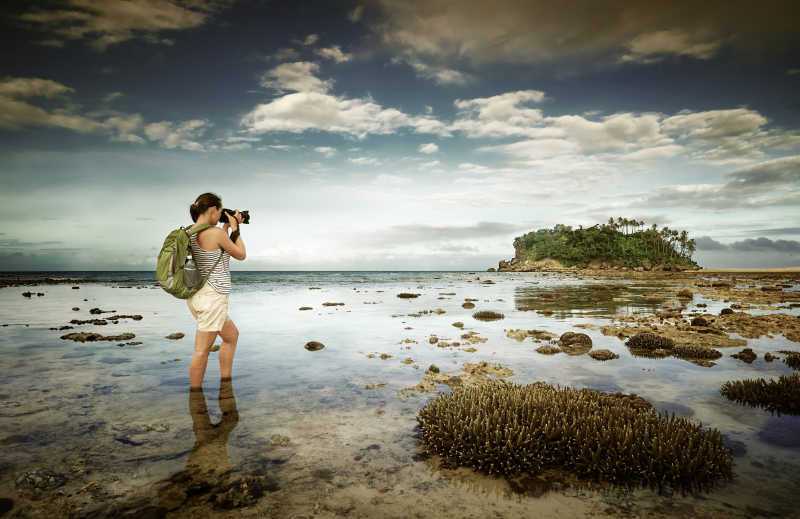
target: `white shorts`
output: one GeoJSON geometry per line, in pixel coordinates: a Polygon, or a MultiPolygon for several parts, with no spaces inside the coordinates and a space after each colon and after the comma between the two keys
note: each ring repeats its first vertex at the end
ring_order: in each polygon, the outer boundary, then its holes
{"type": "Polygon", "coordinates": [[[228,318],[227,312],[229,295],[219,293],[207,282],[202,288],[187,300],[187,304],[192,314],[197,321],[197,330],[203,332],[218,332],[222,330],[224,324],[228,318]]]}

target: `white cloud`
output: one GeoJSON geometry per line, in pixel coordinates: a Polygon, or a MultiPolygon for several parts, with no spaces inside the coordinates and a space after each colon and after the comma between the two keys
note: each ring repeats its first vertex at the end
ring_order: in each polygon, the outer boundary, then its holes
{"type": "Polygon", "coordinates": [[[323,154],[326,158],[330,158],[337,154],[337,150],[331,147],[321,146],[319,147],[315,147],[314,150],[315,152],[323,154]]]}
{"type": "Polygon", "coordinates": [[[8,77],[0,81],[0,96],[16,98],[42,97],[47,98],[52,98],[64,94],[74,93],[74,89],[68,87],[55,81],[37,78],[20,78],[8,77]]]}
{"type": "Polygon", "coordinates": [[[318,41],[319,37],[317,34],[310,34],[303,40],[302,44],[307,46],[315,44],[318,41]]]}
{"type": "Polygon", "coordinates": [[[767,119],[756,111],[745,108],[704,111],[702,112],[693,112],[686,110],[665,119],[662,124],[665,131],[678,134],[679,138],[689,138],[713,141],[727,137],[736,137],[750,134],[767,123],[767,119]]]}
{"type": "Polygon", "coordinates": [[[205,147],[195,140],[203,134],[210,123],[204,120],[190,120],[179,123],[164,121],[149,124],[144,127],[144,132],[149,140],[159,142],[164,148],[171,149],[179,148],[192,151],[205,151],[205,147]]]}
{"type": "Polygon", "coordinates": [[[491,146],[479,148],[479,151],[501,151],[518,158],[530,160],[542,158],[572,154],[578,152],[579,148],[576,143],[563,139],[533,139],[499,146],[491,146]]]}
{"type": "Polygon", "coordinates": [[[135,133],[143,126],[143,119],[141,115],[137,114],[125,115],[109,117],[104,121],[103,125],[112,133],[111,140],[116,141],[131,142],[140,144],[144,144],[146,141],[135,133]]]}
{"type": "Polygon", "coordinates": [[[281,131],[300,133],[309,130],[316,130],[351,135],[362,139],[370,134],[393,134],[401,128],[412,128],[415,132],[442,135],[450,135],[446,125],[431,117],[423,116],[410,116],[393,108],[384,108],[370,99],[349,99],[316,92],[298,92],[277,98],[268,103],[259,105],[243,117],[240,123],[251,132],[258,133],[281,131]]]}
{"type": "Polygon", "coordinates": [[[666,145],[643,149],[623,155],[621,159],[634,162],[657,160],[668,158],[673,156],[683,151],[683,147],[676,145],[666,145]]]}
{"type": "Polygon", "coordinates": [[[420,169],[427,168],[427,169],[434,168],[438,168],[441,164],[439,160],[435,160],[433,161],[427,162],[420,164],[420,169]]]}
{"type": "Polygon", "coordinates": [[[81,0],[67,0],[65,5],[59,5],[49,9],[38,7],[21,15],[18,19],[36,26],[48,34],[48,39],[41,43],[53,46],[61,46],[64,40],[86,39],[93,48],[102,52],[109,46],[136,38],[150,43],[171,45],[173,40],[157,37],[158,33],[166,30],[171,31],[194,28],[204,24],[214,13],[228,6],[228,1],[194,0],[182,3],[165,1],[157,2],[149,0],[105,1],[81,0]]]}
{"type": "Polygon", "coordinates": [[[439,150],[438,146],[434,143],[425,143],[427,144],[422,144],[418,147],[418,151],[422,153],[429,154],[435,153],[439,150]]]}
{"type": "Polygon", "coordinates": [[[465,100],[457,99],[453,103],[459,110],[458,116],[451,126],[454,131],[461,131],[474,138],[481,137],[538,136],[555,136],[559,132],[538,127],[543,121],[543,116],[541,110],[527,107],[527,103],[541,103],[545,97],[544,92],[533,90],[522,90],[498,95],[486,98],[477,98],[465,100]]]}
{"type": "Polygon", "coordinates": [[[407,185],[411,183],[411,179],[407,177],[400,176],[387,174],[378,174],[372,183],[378,186],[394,187],[407,185]]]}
{"type": "Polygon", "coordinates": [[[73,89],[54,81],[37,78],[18,78],[8,77],[0,81],[0,128],[15,130],[28,126],[41,126],[60,127],[83,133],[88,133],[102,129],[103,125],[97,121],[79,114],[74,113],[71,108],[55,108],[48,110],[29,103],[22,99],[35,98],[55,99],[75,91],[73,89]]]}
{"type": "Polygon", "coordinates": [[[361,20],[364,10],[364,5],[359,5],[352,10],[348,14],[348,18],[351,22],[355,23],[361,20]]]}
{"type": "Polygon", "coordinates": [[[353,158],[349,158],[348,161],[358,165],[380,165],[381,161],[373,157],[365,157],[361,157],[353,158]]]}
{"type": "Polygon", "coordinates": [[[279,48],[272,56],[268,57],[276,61],[285,61],[294,60],[299,57],[299,52],[292,48],[285,47],[279,48]]]}
{"type": "Polygon", "coordinates": [[[722,44],[721,40],[706,41],[702,38],[694,37],[680,30],[673,29],[655,31],[641,34],[632,39],[627,46],[629,52],[621,57],[621,61],[628,62],[651,63],[659,61],[670,55],[677,56],[687,56],[706,60],[712,57],[722,44]]]}
{"type": "Polygon", "coordinates": [[[346,62],[352,60],[352,54],[346,53],[342,51],[339,45],[334,45],[328,48],[316,49],[315,53],[325,58],[330,59],[338,63],[346,62]]]}
{"type": "Polygon", "coordinates": [[[322,81],[313,74],[320,69],[317,64],[309,62],[292,62],[281,64],[268,71],[262,75],[260,83],[263,87],[273,88],[279,91],[318,92],[322,93],[327,92],[332,86],[333,80],[322,81]]]}
{"type": "Polygon", "coordinates": [[[608,151],[626,151],[636,146],[644,146],[663,145],[672,141],[661,133],[659,124],[660,116],[656,114],[647,114],[639,115],[628,113],[621,113],[605,117],[600,121],[592,121],[577,115],[569,115],[547,118],[546,122],[557,128],[563,130],[566,137],[580,146],[581,151],[587,152],[608,151]]]}
{"type": "Polygon", "coordinates": [[[103,102],[108,103],[109,103],[125,95],[121,92],[112,92],[103,97],[103,102]]]}

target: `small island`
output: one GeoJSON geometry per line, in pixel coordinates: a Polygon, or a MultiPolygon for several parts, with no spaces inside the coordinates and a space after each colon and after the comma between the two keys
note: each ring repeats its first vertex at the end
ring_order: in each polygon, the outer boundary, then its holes
{"type": "Polygon", "coordinates": [[[500,260],[497,271],[549,271],[567,268],[618,269],[644,271],[673,271],[694,270],[702,268],[691,259],[696,247],[695,239],[689,239],[687,231],[676,231],[665,226],[660,229],[655,223],[648,227],[644,221],[619,217],[609,219],[607,223],[584,228],[580,226],[576,229],[570,226],[558,224],[551,229],[539,229],[514,238],[515,257],[509,261],[500,260]]]}

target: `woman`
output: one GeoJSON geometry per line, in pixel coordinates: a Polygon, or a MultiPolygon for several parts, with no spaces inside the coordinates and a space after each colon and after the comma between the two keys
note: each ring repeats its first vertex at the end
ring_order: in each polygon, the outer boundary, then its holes
{"type": "Polygon", "coordinates": [[[195,224],[193,228],[203,224],[209,224],[213,226],[191,236],[190,240],[193,260],[203,275],[209,274],[208,280],[200,290],[186,301],[197,323],[194,351],[190,365],[190,390],[202,390],[202,384],[210,349],[217,335],[221,336],[223,342],[218,353],[219,357],[221,380],[231,380],[233,358],[238,339],[238,329],[227,314],[231,283],[229,267],[229,261],[231,256],[241,261],[246,257],[245,245],[239,233],[239,224],[243,220],[238,210],[232,215],[228,212],[228,222],[221,228],[216,226],[222,214],[222,203],[220,197],[212,193],[203,193],[190,207],[190,214],[195,224]],[[215,268],[211,270],[217,260],[219,260],[215,268]],[[228,228],[233,231],[229,237],[228,228]]]}

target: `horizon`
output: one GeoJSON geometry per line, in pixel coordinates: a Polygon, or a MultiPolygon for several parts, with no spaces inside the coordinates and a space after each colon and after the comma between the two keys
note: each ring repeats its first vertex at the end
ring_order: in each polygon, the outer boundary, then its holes
{"type": "Polygon", "coordinates": [[[16,271],[145,271],[153,267],[166,234],[189,221],[188,207],[203,191],[220,194],[224,207],[250,211],[252,221],[242,231],[248,253],[245,263],[231,262],[232,271],[483,271],[513,257],[515,236],[557,224],[588,227],[619,215],[686,231],[698,244],[693,259],[705,269],[800,266],[800,103],[800,36],[789,15],[795,2],[705,4],[683,1],[654,5],[634,2],[604,6],[585,0],[567,11],[549,2],[477,1],[455,4],[446,1],[240,2],[229,0],[111,0],[99,3],[59,0],[3,5],[0,92],[0,216],[9,223],[0,235],[0,269],[16,271]]]}

